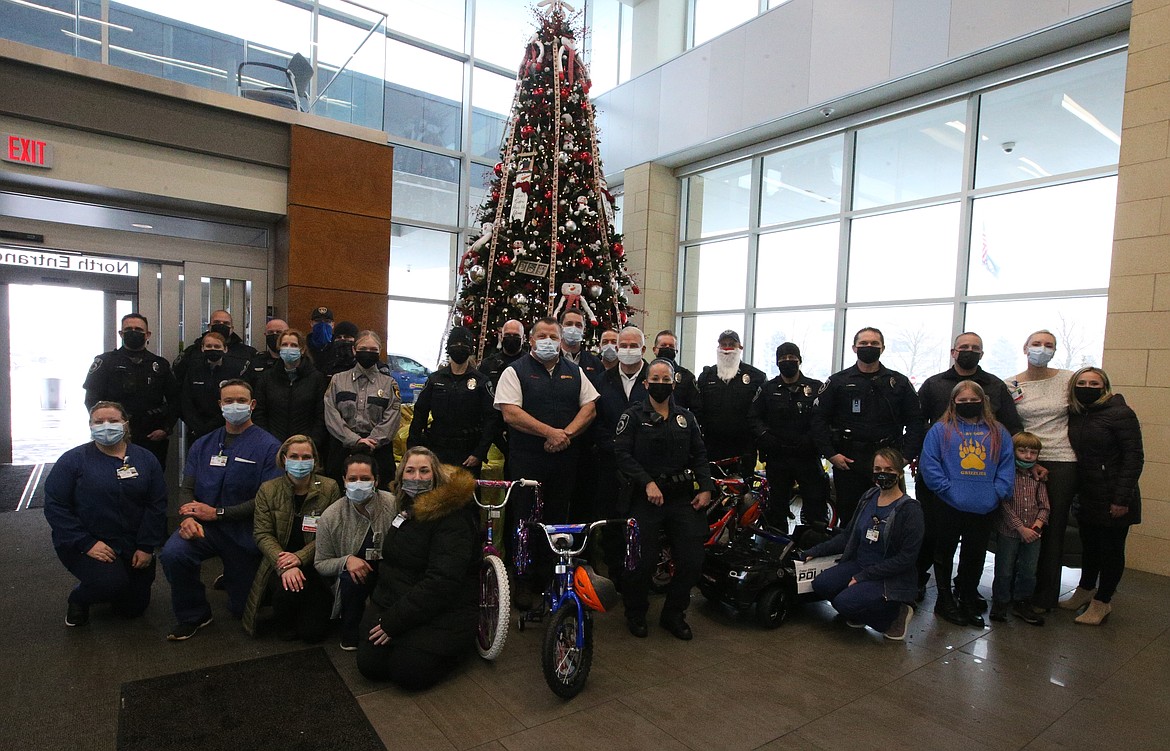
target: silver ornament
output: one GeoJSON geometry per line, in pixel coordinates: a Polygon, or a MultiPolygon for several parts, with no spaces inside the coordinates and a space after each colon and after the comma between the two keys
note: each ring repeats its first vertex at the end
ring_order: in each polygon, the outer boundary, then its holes
{"type": "Polygon", "coordinates": [[[564,225],[566,230],[570,232],[574,231],[578,228],[575,222],[571,220],[567,220],[564,225]]]}
{"type": "Polygon", "coordinates": [[[603,291],[602,285],[594,284],[589,287],[589,292],[591,296],[596,299],[600,297],[603,291]]]}
{"type": "Polygon", "coordinates": [[[472,266],[471,266],[467,273],[469,280],[473,283],[480,283],[485,279],[486,272],[483,266],[477,264],[472,266]]]}
{"type": "Polygon", "coordinates": [[[527,305],[528,301],[526,297],[523,293],[515,293],[510,299],[511,303],[518,306],[523,306],[527,305]]]}

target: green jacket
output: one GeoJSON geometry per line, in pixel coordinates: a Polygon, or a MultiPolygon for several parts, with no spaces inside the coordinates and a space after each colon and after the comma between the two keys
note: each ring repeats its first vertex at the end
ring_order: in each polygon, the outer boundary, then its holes
{"type": "MultiPolygon", "coordinates": [[[[257,614],[263,602],[270,579],[276,570],[276,561],[291,537],[294,512],[294,492],[291,480],[287,474],[261,484],[255,498],[253,537],[262,555],[262,559],[251,589],[243,617],[243,628],[251,635],[255,635],[257,614]]],[[[319,515],[341,496],[337,482],[322,475],[314,474],[303,509],[305,515],[319,515]]],[[[304,532],[306,546],[295,552],[305,570],[313,565],[315,550],[315,533],[304,532]]]]}

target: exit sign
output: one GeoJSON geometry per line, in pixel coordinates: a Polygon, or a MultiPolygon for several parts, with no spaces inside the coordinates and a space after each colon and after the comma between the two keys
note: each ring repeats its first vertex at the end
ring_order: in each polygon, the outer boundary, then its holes
{"type": "Polygon", "coordinates": [[[10,134],[3,136],[3,149],[0,153],[0,159],[9,162],[29,166],[48,169],[52,168],[52,146],[44,141],[10,134]]]}

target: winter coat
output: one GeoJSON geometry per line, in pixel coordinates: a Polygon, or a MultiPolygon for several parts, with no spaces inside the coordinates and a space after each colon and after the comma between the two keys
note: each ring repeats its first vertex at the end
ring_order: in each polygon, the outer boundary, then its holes
{"type": "MultiPolygon", "coordinates": [[[[251,635],[255,635],[256,617],[272,577],[276,571],[276,561],[288,544],[292,531],[295,499],[292,480],[285,474],[262,484],[256,495],[253,528],[254,538],[262,556],[247,602],[243,617],[243,628],[251,635]]],[[[304,515],[319,516],[342,495],[335,480],[314,473],[302,511],[304,515]]],[[[315,532],[304,532],[305,546],[296,552],[303,570],[313,565],[315,554],[315,532]]]]}
{"type": "Polygon", "coordinates": [[[333,618],[340,615],[340,596],[339,575],[345,570],[348,557],[359,553],[368,533],[372,530],[375,535],[384,536],[398,512],[396,498],[387,491],[377,490],[374,498],[367,501],[366,509],[368,517],[358,511],[355,504],[347,500],[330,506],[322,515],[318,522],[314,562],[315,568],[334,592],[333,618]]]}
{"type": "Polygon", "coordinates": [[[455,655],[471,647],[476,632],[479,590],[478,578],[482,554],[479,539],[479,516],[473,500],[475,480],[465,469],[447,466],[443,468],[449,478],[446,483],[413,499],[399,495],[402,510],[386,533],[377,584],[370,598],[383,631],[397,644],[440,655],[455,655]]]}
{"type": "Polygon", "coordinates": [[[1081,523],[1103,526],[1123,526],[1141,523],[1141,497],[1138,482],[1145,461],[1140,425],[1136,415],[1120,394],[1115,394],[1105,402],[1087,407],[1083,413],[1070,412],[1068,427],[1069,440],[1077,456],[1077,469],[1079,512],[1078,518],[1081,523]],[[1128,513],[1116,520],[1109,515],[1110,504],[1129,507],[1128,513]]]}
{"type": "Polygon", "coordinates": [[[260,375],[255,385],[256,408],[253,417],[254,422],[262,427],[282,442],[293,435],[304,434],[312,438],[319,450],[323,450],[328,434],[325,427],[323,398],[329,382],[307,358],[302,357],[297,366],[295,380],[291,381],[282,363],[270,368],[260,375]]]}

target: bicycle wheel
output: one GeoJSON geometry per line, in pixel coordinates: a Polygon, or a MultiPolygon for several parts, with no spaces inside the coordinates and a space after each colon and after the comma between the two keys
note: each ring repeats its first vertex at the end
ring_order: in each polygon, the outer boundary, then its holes
{"type": "Polygon", "coordinates": [[[496,659],[502,651],[507,637],[511,608],[509,583],[504,565],[499,556],[489,555],[483,559],[480,571],[480,590],[479,617],[477,635],[477,648],[481,657],[491,660],[496,659]]]}
{"type": "Polygon", "coordinates": [[[574,697],[583,689],[590,670],[593,650],[592,637],[592,621],[586,614],[584,624],[584,637],[580,648],[576,644],[578,619],[577,604],[569,598],[560,607],[553,616],[547,628],[542,646],[542,670],[547,684],[557,696],[567,699],[574,697]]]}

